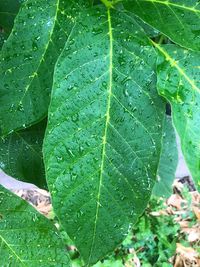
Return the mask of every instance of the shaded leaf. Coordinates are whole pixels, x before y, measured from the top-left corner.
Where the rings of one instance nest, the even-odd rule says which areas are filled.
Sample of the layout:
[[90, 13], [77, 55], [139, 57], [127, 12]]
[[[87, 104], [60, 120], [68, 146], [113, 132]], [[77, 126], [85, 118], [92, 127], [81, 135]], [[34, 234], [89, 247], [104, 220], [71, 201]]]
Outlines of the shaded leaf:
[[31, 125], [39, 121], [47, 115], [47, 109], [49, 104], [53, 75], [54, 65], [67, 39], [69, 33], [74, 23], [74, 17], [77, 11], [81, 8], [79, 5], [81, 1], [44, 0], [43, 0], [28, 0], [22, 6], [19, 13], [16, 18], [14, 27], [9, 39], [2, 48], [0, 63], [0, 122], [2, 134], [5, 135], [14, 130], [20, 129]]
[[14, 20], [19, 10], [21, 3], [27, 1], [25, 0], [2, 0], [4, 1], [0, 1], [0, 25], [4, 30], [5, 32], [10, 33], [12, 29], [14, 22]]
[[163, 129], [162, 146], [159, 164], [157, 176], [157, 180], [153, 190], [153, 194], [163, 197], [169, 197], [172, 193], [172, 185], [175, 178], [175, 174], [178, 162], [178, 153], [176, 141], [176, 137], [172, 122], [170, 117], [166, 116], [163, 123], [164, 125]]
[[188, 1], [182, 0], [125, 0], [121, 2], [123, 2], [126, 9], [132, 12], [137, 15], [146, 22], [160, 31], [170, 38], [171, 40], [180, 45], [194, 50], [200, 50], [200, 4], [198, 0], [190, 0]]
[[18, 12], [22, 1], [18, 0], [2, 0], [4, 1], [0, 1], [0, 48], [2, 47], [5, 41], [8, 37], [12, 29], [14, 22], [14, 20]]
[[3, 29], [0, 29], [0, 49], [1, 49], [4, 43], [8, 37], [8, 33], [7, 35], [4, 31], [3, 33]]
[[131, 223], [135, 223], [139, 216], [147, 205], [155, 180], [160, 150], [161, 127], [164, 107], [162, 100], [156, 92], [156, 76], [154, 71], [156, 55], [141, 27], [127, 14], [100, 7], [88, 10], [80, 16], [58, 61], [55, 72], [53, 89], [44, 149], [47, 178], [49, 187], [52, 194], [54, 209], [68, 234], [75, 242], [87, 266], [96, 262], [114, 249], [125, 237]]
[[172, 108], [173, 122], [180, 137], [182, 150], [187, 164], [191, 172], [193, 178], [196, 184], [200, 188], [200, 136], [199, 134], [200, 130], [199, 124], [200, 118], [200, 83], [199, 79], [200, 71], [200, 53], [196, 52], [188, 51], [174, 45], [161, 46], [154, 43], [158, 50], [159, 54], [157, 70], [158, 70], [158, 91], [163, 96], [171, 103]]
[[135, 16], [134, 15], [134, 20], [143, 28], [147, 35], [151, 38], [156, 38], [156, 37], [158, 38], [160, 34], [159, 31], [158, 31], [150, 26], [141, 19], [139, 17]]
[[55, 227], [49, 220], [39, 213], [30, 205], [25, 201], [5, 189], [0, 184], [0, 244], [1, 242], [0, 251], [1, 256], [0, 259], [0, 266], [23, 267], [33, 267], [66, 266], [70, 266], [69, 260], [68, 256]]
[[46, 119], [41, 122], [24, 130], [19, 131], [11, 134], [4, 138], [0, 138], [0, 168], [4, 170], [8, 174], [13, 177], [22, 181], [32, 183], [40, 187], [46, 187], [46, 183], [44, 169], [42, 153], [42, 147], [45, 129], [46, 129]]

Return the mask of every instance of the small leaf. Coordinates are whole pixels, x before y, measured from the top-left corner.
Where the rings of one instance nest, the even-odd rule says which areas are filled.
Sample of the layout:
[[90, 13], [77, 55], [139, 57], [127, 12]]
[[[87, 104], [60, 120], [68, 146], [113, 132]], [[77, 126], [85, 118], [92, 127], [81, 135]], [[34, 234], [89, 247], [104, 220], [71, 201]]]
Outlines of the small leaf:
[[172, 193], [172, 185], [175, 178], [175, 174], [178, 162], [178, 152], [177, 148], [175, 131], [174, 130], [170, 116], [166, 116], [164, 120], [163, 134], [162, 141], [162, 146], [157, 176], [157, 181], [154, 187], [153, 192], [156, 196], [165, 197], [169, 197]]
[[176, 1], [178, 0], [125, 0], [121, 2], [123, 2], [126, 9], [132, 12], [137, 15], [146, 22], [167, 36], [173, 41], [178, 44], [184, 47], [194, 50], [200, 51], [200, 37], [199, 39], [200, 31], [200, 4], [198, 0], [192, 0], [188, 1], [182, 0]]
[[71, 266], [63, 244], [54, 225], [49, 220], [39, 213], [30, 205], [26, 202], [4, 188], [0, 184], [0, 244], [1, 242], [0, 251], [0, 266], [21, 267], [31, 267], [67, 266]]
[[200, 70], [200, 53], [196, 52], [188, 51], [174, 45], [169, 45], [161, 46], [154, 43], [158, 50], [159, 54], [157, 71], [158, 69], [158, 87], [159, 93], [163, 96], [170, 102], [172, 107], [173, 121], [181, 140], [181, 145], [184, 156], [196, 185], [200, 187], [200, 133], [200, 128], [199, 124], [200, 120], [200, 84], [199, 80]]
[[27, 0], [22, 6], [19, 13], [16, 18], [14, 27], [9, 39], [4, 45], [2, 49], [0, 61], [0, 127], [3, 135], [6, 135], [12, 131], [24, 128], [38, 122], [46, 116], [49, 103], [53, 76], [54, 65], [66, 41], [74, 22], [74, 17], [80, 8], [78, 1], [42, 0]]
[[160, 144], [164, 106], [162, 100], [157, 94], [155, 68], [156, 54], [145, 33], [139, 25], [133, 19], [123, 12], [98, 7], [86, 11], [79, 17], [67, 43], [57, 63], [54, 76], [54, 82], [44, 149], [45, 161], [48, 184], [53, 198], [54, 209], [66, 231], [75, 242], [87, 266], [96, 262], [115, 249], [126, 236], [131, 223], [135, 223], [147, 205], [155, 180], [160, 151]]
[[46, 129], [46, 119], [41, 122], [24, 130], [19, 131], [11, 134], [4, 138], [0, 138], [0, 168], [4, 170], [8, 174], [13, 177], [22, 181], [32, 183], [42, 188], [46, 187], [46, 183], [44, 169], [42, 151], [42, 147], [45, 129]]

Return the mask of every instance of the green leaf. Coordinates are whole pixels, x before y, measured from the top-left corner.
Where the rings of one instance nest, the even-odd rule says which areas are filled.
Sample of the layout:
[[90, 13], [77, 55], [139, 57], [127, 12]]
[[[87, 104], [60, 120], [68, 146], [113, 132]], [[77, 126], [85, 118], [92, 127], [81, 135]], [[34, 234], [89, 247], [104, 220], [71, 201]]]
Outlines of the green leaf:
[[19, 10], [21, 3], [21, 1], [19, 0], [3, 0], [5, 1], [0, 1], [0, 48], [2, 47], [5, 41], [8, 37], [12, 29], [14, 22], [14, 20]]
[[190, 0], [188, 1], [182, 0], [124, 0], [124, 7], [128, 10], [132, 12], [137, 15], [146, 22], [160, 31], [167, 36], [173, 41], [178, 44], [184, 47], [199, 51], [200, 49], [200, 37], [199, 39], [200, 31], [200, 4], [198, 0]]
[[130, 223], [135, 223], [139, 216], [147, 205], [155, 180], [160, 151], [160, 142], [162, 131], [162, 123], [164, 106], [162, 100], [156, 92], [156, 76], [154, 71], [155, 67], [156, 55], [143, 30], [131, 17], [124, 13], [99, 7], [88, 10], [80, 16], [58, 61], [55, 71], [51, 105], [49, 111], [49, 118], [44, 147], [46, 171], [48, 183], [53, 199], [54, 209], [67, 233], [76, 244], [87, 266], [96, 262], [114, 249], [126, 236]]
[[65, 43], [69, 33], [74, 23], [74, 17], [80, 8], [79, 4], [81, 1], [41, 0], [29, 0], [23, 4], [17, 17], [16, 18], [14, 27], [9, 39], [3, 47], [0, 60], [0, 122], [2, 134], [5, 135], [11, 132], [31, 125], [39, 121], [46, 116], [49, 103], [53, 76], [54, 65]]
[[200, 84], [199, 80], [200, 70], [200, 53], [196, 52], [188, 51], [174, 45], [161, 46], [155, 43], [159, 53], [158, 64], [157, 71], [158, 69], [158, 87], [159, 93], [167, 99], [171, 103], [173, 118], [173, 122], [180, 137], [182, 150], [187, 164], [191, 172], [193, 178], [196, 184], [200, 188], [200, 137], [199, 132], [200, 110]]
[[42, 153], [42, 145], [45, 131], [46, 127], [46, 119], [41, 122], [24, 130], [19, 131], [11, 134], [4, 138], [0, 138], [0, 168], [4, 170], [8, 174], [15, 178], [23, 181], [32, 183], [40, 187], [46, 187], [46, 183], [44, 169]]
[[147, 35], [151, 38], [156, 38], [156, 37], [158, 38], [160, 34], [160, 32], [150, 26], [141, 19], [139, 17], [135, 16], [134, 15], [134, 20], [142, 27]]
[[154, 194], [161, 197], [169, 197], [172, 193], [172, 186], [175, 176], [175, 174], [178, 162], [178, 153], [176, 141], [176, 137], [174, 129], [172, 123], [171, 117], [167, 116], [166, 116], [163, 123], [164, 125], [163, 129], [162, 146], [159, 164], [157, 177], [157, 181], [155, 185], [153, 190], [153, 194]]
[[0, 49], [1, 49], [4, 43], [8, 37], [8, 34], [0, 30]]
[[14, 22], [14, 20], [19, 10], [21, 3], [27, 1], [15, 0], [4, 0], [0, 2], [0, 25], [4, 30], [4, 31], [8, 33], [11, 32]]
[[49, 220], [39, 213], [29, 204], [4, 188], [0, 184], [0, 255], [1, 253], [0, 262], [0, 266], [21, 267], [34, 267], [67, 266], [71, 266], [63, 244], [54, 225]]

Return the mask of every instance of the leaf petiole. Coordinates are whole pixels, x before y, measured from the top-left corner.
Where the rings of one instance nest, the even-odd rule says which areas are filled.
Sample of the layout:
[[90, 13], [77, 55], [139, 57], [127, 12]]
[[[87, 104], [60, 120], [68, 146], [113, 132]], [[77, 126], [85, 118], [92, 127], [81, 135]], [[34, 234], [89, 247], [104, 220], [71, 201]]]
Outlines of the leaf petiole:
[[113, 8], [113, 1], [105, 0], [101, 0], [102, 3], [108, 8]]

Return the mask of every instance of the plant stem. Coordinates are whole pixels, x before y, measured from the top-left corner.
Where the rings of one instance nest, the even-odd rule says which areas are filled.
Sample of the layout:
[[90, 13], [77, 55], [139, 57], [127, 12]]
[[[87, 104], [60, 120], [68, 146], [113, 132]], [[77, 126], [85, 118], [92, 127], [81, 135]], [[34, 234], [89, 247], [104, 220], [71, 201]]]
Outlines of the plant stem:
[[159, 38], [158, 44], [162, 44], [165, 39], [165, 36], [163, 35], [161, 35], [160, 40]]
[[108, 8], [113, 8], [113, 2], [112, 2], [108, 0], [101, 0], [102, 3]]

